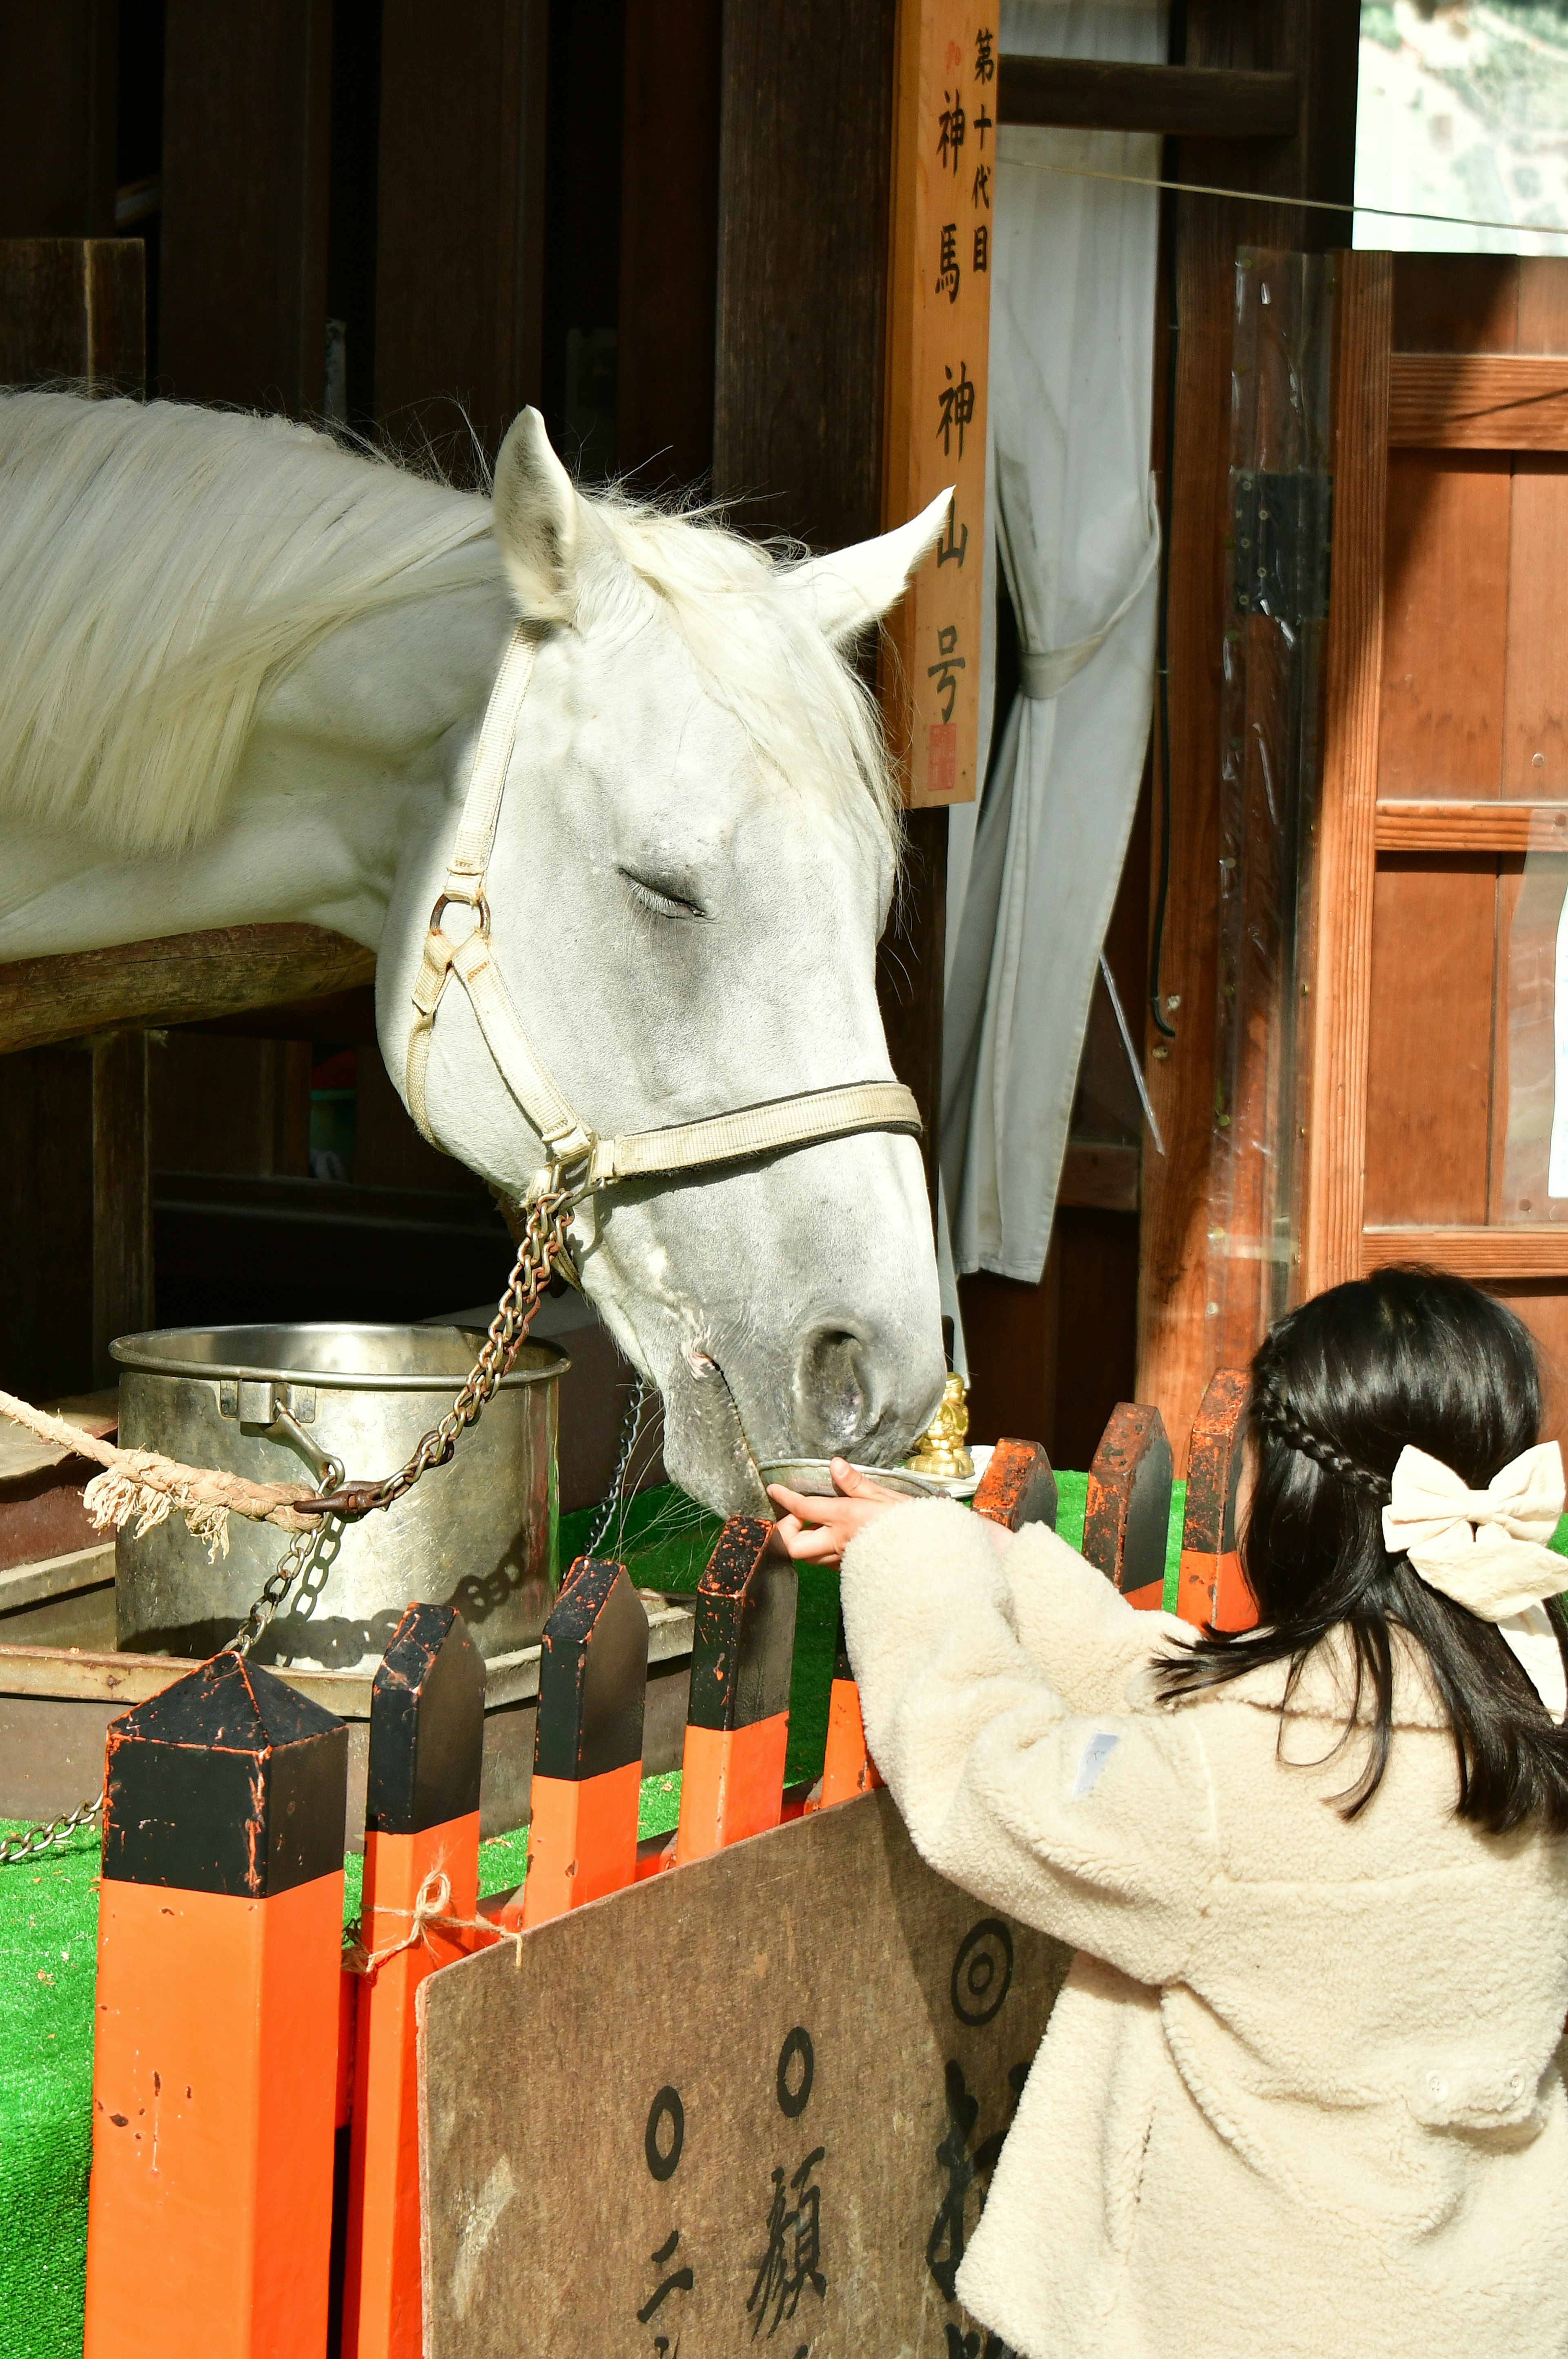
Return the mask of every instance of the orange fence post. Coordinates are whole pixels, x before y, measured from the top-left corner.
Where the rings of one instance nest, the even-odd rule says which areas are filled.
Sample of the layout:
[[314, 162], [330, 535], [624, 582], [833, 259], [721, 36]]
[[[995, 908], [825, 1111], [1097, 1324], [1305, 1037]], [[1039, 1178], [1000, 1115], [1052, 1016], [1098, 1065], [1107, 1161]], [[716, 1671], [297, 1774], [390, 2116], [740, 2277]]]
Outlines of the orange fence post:
[[798, 1581], [794, 1563], [773, 1549], [771, 1523], [735, 1516], [724, 1527], [696, 1592], [691, 1681], [675, 1858], [677, 1866], [780, 1823]]
[[1027, 1524], [1042, 1522], [1055, 1527], [1058, 1506], [1058, 1486], [1047, 1454], [1040, 1443], [1016, 1439], [1002, 1439], [996, 1443], [973, 1497], [973, 1511], [1013, 1531]]
[[97, 1974], [84, 2359], [322, 2359], [327, 2335], [347, 1753], [345, 1724], [269, 1672], [226, 1652], [109, 1724]]
[[538, 1925], [635, 1881], [648, 1643], [647, 1611], [626, 1571], [619, 1563], [583, 1558], [572, 1567], [542, 1635], [527, 1873], [522, 1892], [499, 1917], [504, 1927]]
[[1122, 1402], [1114, 1410], [1094, 1459], [1088, 1479], [1082, 1551], [1138, 1610], [1161, 1610], [1172, 1485], [1172, 1452], [1159, 1408]]
[[848, 1656], [842, 1612], [838, 1619], [833, 1678], [832, 1682], [821, 1794], [815, 1807], [828, 1808], [883, 1784], [867, 1750], [856, 1681]]
[[1236, 1549], [1236, 1501], [1242, 1460], [1243, 1422], [1249, 1381], [1245, 1371], [1222, 1369], [1211, 1379], [1192, 1429], [1177, 1611], [1181, 1618], [1196, 1625], [1239, 1630], [1255, 1626], [1257, 1607], [1243, 1576]]
[[[406, 1609], [372, 1682], [361, 1943], [370, 1952], [408, 1940], [419, 1892], [431, 1875], [444, 1875], [451, 1892], [439, 1913], [470, 1919], [475, 1915], [485, 1667], [455, 1608], [420, 1603]], [[422, 2344], [415, 2013], [415, 1993], [430, 1973], [465, 1951], [463, 1935], [433, 1925], [357, 1983], [342, 2348], [345, 2359], [419, 2359]]]

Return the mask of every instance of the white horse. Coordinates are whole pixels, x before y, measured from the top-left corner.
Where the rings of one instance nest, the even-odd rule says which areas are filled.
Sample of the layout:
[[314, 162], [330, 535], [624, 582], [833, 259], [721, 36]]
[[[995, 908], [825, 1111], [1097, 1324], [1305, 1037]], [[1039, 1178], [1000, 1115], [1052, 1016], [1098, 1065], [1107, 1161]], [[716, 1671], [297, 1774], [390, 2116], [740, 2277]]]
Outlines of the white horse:
[[[487, 882], [495, 954], [513, 1003], [570, 1103], [598, 1134], [643, 1130], [890, 1072], [874, 986], [874, 954], [895, 883], [898, 821], [877, 718], [843, 650], [891, 605], [937, 535], [943, 501], [901, 529], [824, 560], [782, 563], [716, 524], [576, 493], [531, 410], [516, 420], [498, 458], [492, 502], [428, 482], [282, 420], [22, 392], [0, 399], [0, 961], [241, 924], [299, 919], [336, 929], [377, 951], [377, 1027], [387, 1070], [403, 1087], [421, 943], [448, 864], [490, 687], [520, 616], [536, 643]], [[627, 1356], [663, 1394], [670, 1473], [718, 1511], [759, 1507], [758, 1464], [832, 1451], [891, 1463], [929, 1419], [943, 1382], [936, 1268], [920, 1155], [912, 1138], [870, 1131], [704, 1175], [623, 1185], [581, 1207], [573, 1237], [585, 1288]], [[428, 1125], [440, 1145], [515, 1197], [545, 1158], [460, 991], [444, 1001], [427, 1070]]]

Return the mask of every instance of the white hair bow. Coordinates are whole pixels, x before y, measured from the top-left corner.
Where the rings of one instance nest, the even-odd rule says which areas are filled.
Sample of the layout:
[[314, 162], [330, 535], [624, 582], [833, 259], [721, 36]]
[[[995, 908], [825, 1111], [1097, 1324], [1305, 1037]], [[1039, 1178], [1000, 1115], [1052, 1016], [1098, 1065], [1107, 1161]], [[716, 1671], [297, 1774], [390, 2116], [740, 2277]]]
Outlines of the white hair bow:
[[1483, 1492], [1472, 1491], [1445, 1463], [1410, 1445], [1403, 1448], [1393, 1472], [1390, 1504], [1382, 1510], [1383, 1542], [1391, 1553], [1405, 1553], [1425, 1582], [1487, 1622], [1496, 1623], [1556, 1720], [1568, 1705], [1568, 1690], [1555, 1629], [1540, 1601], [1568, 1590], [1568, 1561], [1546, 1546], [1564, 1510], [1565, 1483], [1561, 1446], [1554, 1441], [1533, 1446], [1505, 1465]]

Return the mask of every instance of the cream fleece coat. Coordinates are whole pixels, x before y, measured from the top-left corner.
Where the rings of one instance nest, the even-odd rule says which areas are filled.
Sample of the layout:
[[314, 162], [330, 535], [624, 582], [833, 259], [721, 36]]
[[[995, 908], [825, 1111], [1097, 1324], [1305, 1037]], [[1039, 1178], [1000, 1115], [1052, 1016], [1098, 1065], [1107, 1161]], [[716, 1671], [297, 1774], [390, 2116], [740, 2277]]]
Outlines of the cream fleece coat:
[[1026, 1529], [1001, 1560], [972, 1515], [945, 1502], [890, 1510], [845, 1551], [843, 1605], [870, 1748], [926, 1861], [966, 1890], [1077, 1949], [956, 2284], [969, 2311], [1029, 2359], [1552, 2359], [1568, 2354], [1568, 2104], [1556, 2052], [1568, 2004], [1568, 1841], [1527, 1832], [1498, 1838], [1455, 1819], [1453, 1740], [1414, 1648], [1397, 1664], [1392, 1759], [1371, 1806], [1348, 1824], [1333, 1805], [1360, 1767], [1362, 1741], [1324, 1763], [1347, 1718], [1334, 1663], [1320, 1648], [1282, 1722], [1283, 1665], [1173, 1707], [1152, 1695], [1149, 1657], [1186, 1625], [1134, 1610], [1053, 1533]]

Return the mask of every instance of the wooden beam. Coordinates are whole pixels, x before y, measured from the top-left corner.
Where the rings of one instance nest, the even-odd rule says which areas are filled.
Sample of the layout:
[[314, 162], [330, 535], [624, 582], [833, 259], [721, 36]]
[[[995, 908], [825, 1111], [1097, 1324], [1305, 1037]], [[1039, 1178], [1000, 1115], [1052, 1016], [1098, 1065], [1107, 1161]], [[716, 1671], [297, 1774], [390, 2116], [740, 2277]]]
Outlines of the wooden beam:
[[1557, 851], [1568, 850], [1568, 805], [1489, 800], [1379, 799], [1375, 809], [1375, 842], [1378, 853], [1523, 853], [1532, 848]]
[[1136, 1212], [1139, 1202], [1140, 1148], [1130, 1145], [1070, 1139], [1065, 1150], [1056, 1200], [1058, 1208], [1076, 1208]]
[[1432, 354], [1405, 353], [1393, 355], [1390, 376], [1388, 437], [1391, 445], [1443, 448], [1544, 450], [1568, 450], [1568, 357], [1504, 354]]
[[1003, 55], [996, 111], [999, 121], [1009, 125], [1139, 131], [1242, 140], [1286, 139], [1296, 135], [1300, 114], [1300, 87], [1294, 72]]
[[324, 392], [332, 8], [329, 0], [253, 0], [245, 8], [212, 8], [203, 0], [167, 0], [162, 212], [158, 371], [165, 389], [182, 400], [219, 400], [308, 416], [321, 414]]
[[306, 925], [273, 925], [226, 929], [126, 944], [82, 953], [16, 962], [0, 966], [0, 1053], [73, 1040], [113, 1028], [148, 1027], [217, 1017], [245, 1009], [342, 991], [368, 983], [375, 975], [376, 953], [328, 929]]
[[1376, 814], [1382, 653], [1389, 358], [1392, 327], [1392, 261], [1387, 255], [1353, 253], [1342, 255], [1335, 362], [1335, 549], [1324, 662], [1326, 722], [1312, 912], [1311, 1095], [1301, 1220], [1301, 1293], [1305, 1298], [1356, 1274], [1364, 1195]]
[[1515, 1228], [1504, 1226], [1377, 1226], [1365, 1228], [1360, 1238], [1359, 1274], [1406, 1262], [1434, 1266], [1480, 1283], [1547, 1278], [1568, 1279], [1568, 1226], [1541, 1225]]

